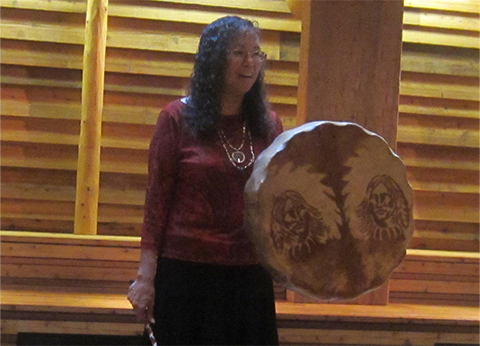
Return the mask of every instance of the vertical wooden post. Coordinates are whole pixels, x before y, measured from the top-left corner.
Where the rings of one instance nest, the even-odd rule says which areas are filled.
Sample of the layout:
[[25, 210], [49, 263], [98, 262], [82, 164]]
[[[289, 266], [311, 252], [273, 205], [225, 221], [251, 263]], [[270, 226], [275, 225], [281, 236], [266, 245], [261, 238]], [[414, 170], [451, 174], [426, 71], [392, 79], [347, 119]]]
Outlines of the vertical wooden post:
[[[302, 5], [302, 24], [298, 97], [297, 124], [319, 120], [344, 121], [354, 122], [382, 136], [395, 151], [396, 142], [402, 37], [403, 0], [355, 0], [345, 1], [323, 0], [303, 0]], [[354, 303], [367, 304], [386, 304], [388, 300], [388, 282], [380, 288], [357, 299]], [[305, 298], [289, 291], [290, 300], [297, 302], [305, 302]]]
[[354, 122], [384, 137], [391, 147], [395, 149], [398, 113], [398, 107], [403, 9], [403, 0], [357, 0], [343, 1], [325, 0], [319, 1], [307, 0], [303, 2], [299, 87], [298, 96], [298, 124], [308, 121], [320, 120], [349, 121]]
[[74, 234], [96, 234], [97, 230], [98, 199], [99, 193], [100, 161], [101, 127], [102, 119], [104, 84], [107, 20], [108, 0], [88, 0], [86, 18], [86, 36], [84, 50], [82, 92], [82, 102], [81, 125], [78, 152], [78, 158]]

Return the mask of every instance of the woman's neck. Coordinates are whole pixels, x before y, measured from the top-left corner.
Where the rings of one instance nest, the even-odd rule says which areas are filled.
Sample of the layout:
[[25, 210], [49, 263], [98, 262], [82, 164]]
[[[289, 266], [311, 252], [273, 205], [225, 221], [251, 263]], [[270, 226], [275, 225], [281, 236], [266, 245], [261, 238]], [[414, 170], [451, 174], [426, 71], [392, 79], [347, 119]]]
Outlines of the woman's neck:
[[223, 97], [221, 104], [221, 114], [224, 116], [239, 115], [241, 112], [243, 99], [238, 97], [231, 98], [227, 97]]

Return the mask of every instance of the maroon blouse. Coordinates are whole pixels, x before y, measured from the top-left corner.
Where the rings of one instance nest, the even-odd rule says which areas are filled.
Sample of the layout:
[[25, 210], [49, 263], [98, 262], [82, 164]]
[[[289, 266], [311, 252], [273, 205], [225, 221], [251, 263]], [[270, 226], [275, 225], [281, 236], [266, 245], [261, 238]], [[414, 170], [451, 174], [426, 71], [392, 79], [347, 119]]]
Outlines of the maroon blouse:
[[[242, 171], [234, 167], [228, 158], [219, 136], [200, 141], [183, 128], [181, 114], [182, 102], [178, 100], [167, 105], [160, 114], [149, 149], [149, 169], [141, 247], [147, 249], [156, 249], [159, 256], [193, 262], [234, 265], [258, 264], [254, 249], [243, 228], [244, 202], [244, 186], [252, 171], [253, 165]], [[237, 146], [241, 143], [243, 122], [240, 116], [222, 117], [222, 129], [231, 145]], [[271, 116], [275, 124], [274, 129], [267, 139], [253, 139], [253, 148], [256, 157], [264, 150], [282, 130], [280, 119], [272, 111]], [[250, 145], [247, 137], [243, 150], [246, 157], [246, 161], [250, 160]]]

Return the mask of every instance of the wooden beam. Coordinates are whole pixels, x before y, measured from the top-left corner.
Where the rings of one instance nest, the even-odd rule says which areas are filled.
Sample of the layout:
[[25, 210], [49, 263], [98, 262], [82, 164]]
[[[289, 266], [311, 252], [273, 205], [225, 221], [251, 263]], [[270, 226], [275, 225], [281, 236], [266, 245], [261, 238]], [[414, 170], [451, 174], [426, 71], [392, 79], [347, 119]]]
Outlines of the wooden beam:
[[461, 76], [478, 77], [479, 73], [479, 62], [477, 57], [471, 57], [455, 56], [446, 52], [443, 54], [436, 52], [424, 52], [410, 51], [404, 47], [401, 59], [401, 68], [402, 72], [414, 72], [430, 74], [437, 74], [457, 76]]
[[[478, 307], [479, 305], [478, 294], [472, 295], [466, 295], [438, 294], [430, 294], [414, 292], [398, 292], [392, 291], [389, 301], [392, 304], [417, 304], [430, 306], [434, 305], [439, 306], [464, 307]], [[472, 342], [476, 342], [472, 345], [478, 345], [479, 339], [477, 334]]]
[[[401, 273], [406, 274], [429, 275], [450, 275], [451, 277], [458, 276], [467, 276], [471, 278], [471, 281], [478, 281], [479, 271], [478, 257], [476, 263], [473, 258], [468, 263], [468, 259], [464, 260], [459, 256], [456, 261], [441, 261], [441, 259], [434, 260], [430, 260], [428, 256], [417, 256], [409, 254], [399, 267], [395, 270], [395, 274]], [[431, 259], [435, 259], [435, 257], [431, 255]], [[412, 252], [415, 250], [410, 250], [408, 251]]]
[[[212, 7], [218, 7], [235, 9], [261, 11], [286, 14], [291, 13], [284, 1], [269, 1], [247, 0], [223, 1], [225, 0], [152, 0], [151, 2], [157, 1], [158, 5], [162, 5], [162, 3], [175, 3], [188, 6], [206, 6], [206, 12]], [[40, 0], [23, 0], [19, 1], [15, 0], [3, 0], [1, 6], [4, 7], [44, 10], [48, 11], [71, 12], [81, 12], [85, 13], [86, 9], [86, 2], [79, 0], [58, 0], [54, 1]], [[117, 1], [112, 1], [112, 5], [116, 5]]]
[[[74, 259], [85, 261], [95, 260], [116, 261], [129, 261], [136, 262], [140, 257], [140, 250], [136, 247], [128, 248], [109, 246], [105, 246], [99, 240], [98, 246], [77, 244], [72, 241], [69, 245], [67, 241], [62, 244], [23, 243], [15, 242], [2, 242], [1, 246], [2, 252], [2, 256], [9, 257], [44, 258], [55, 259]], [[88, 262], [84, 262], [83, 265], [89, 267]], [[77, 265], [82, 265], [81, 261]], [[61, 265], [61, 263], [56, 264]]]
[[480, 3], [476, 0], [457, 0], [453, 1], [449, 0], [427, 0], [429, 1], [421, 0], [405, 0], [405, 7], [421, 8], [425, 9], [434, 10], [458, 12], [477, 14], [480, 14]]
[[430, 32], [414, 26], [406, 26], [403, 31], [403, 42], [426, 44], [467, 48], [480, 49], [480, 43], [478, 39], [478, 32], [472, 32], [468, 35], [457, 34], [449, 32]]
[[404, 72], [402, 75], [402, 80], [400, 84], [400, 95], [405, 96], [426, 97], [430, 98], [459, 100], [476, 101], [480, 101], [480, 96], [478, 92], [478, 78], [464, 77], [455, 77], [456, 84], [453, 84], [451, 80], [443, 80], [432, 75], [428, 76], [412, 73]]
[[20, 1], [14, 0], [3, 0], [1, 6], [6, 8], [29, 9], [48, 11], [63, 12], [84, 13], [86, 12], [87, 6], [85, 1], [58, 0], [54, 1], [36, 0], [24, 0]]
[[8, 199], [2, 198], [2, 216], [9, 218], [36, 219], [42, 219], [66, 221], [73, 220], [74, 210], [74, 203], [70, 202], [56, 201], [50, 201], [46, 204], [44, 201], [30, 200], [24, 200]]
[[[231, 11], [227, 12], [200, 10], [185, 7], [181, 9], [177, 9], [165, 7], [154, 7], [146, 2], [138, 2], [134, 4], [116, 3], [113, 2], [109, 9], [109, 16], [116, 17], [122, 17], [144, 19], [173, 22], [179, 22], [206, 25], [221, 17], [232, 15]], [[242, 16], [248, 19], [257, 22], [262, 30], [286, 31], [301, 32], [301, 23], [293, 18], [288, 14], [283, 15], [277, 12], [269, 16], [259, 15], [252, 11], [252, 12]]]
[[301, 50], [298, 105], [299, 125], [305, 121], [322, 120], [351, 121], [361, 125], [385, 138], [391, 147], [395, 147], [398, 106], [402, 24], [402, 1], [380, 1], [307, 1], [303, 2], [304, 11]]
[[409, 244], [410, 247], [416, 249], [425, 249], [438, 250], [453, 251], [457, 250], [460, 251], [477, 252], [480, 250], [479, 245], [479, 239], [473, 235], [465, 235], [459, 234], [460, 237], [457, 237], [457, 234], [448, 236], [443, 236], [442, 232], [440, 235], [436, 232], [429, 232], [415, 231], [412, 239]]
[[49, 144], [53, 144], [74, 145], [78, 144], [78, 135], [64, 134], [55, 133], [51, 132], [35, 131], [19, 131], [11, 130], [5, 129], [7, 130], [2, 131], [2, 141], [9, 142], [9, 141], [14, 142], [40, 143]]
[[87, 4], [86, 26], [82, 92], [82, 114], [78, 151], [78, 159], [74, 234], [95, 234], [97, 230], [97, 221], [99, 190], [100, 160], [101, 130], [103, 103], [105, 64], [107, 22], [108, 0], [89, 0]]
[[[465, 15], [461, 16], [456, 13], [440, 12], [437, 8], [437, 12], [432, 12], [413, 10], [407, 7], [404, 12], [403, 23], [407, 25], [446, 29], [470, 31], [477, 32], [480, 30], [480, 20], [478, 17], [474, 17], [470, 15]], [[454, 6], [458, 6], [456, 3]]]
[[442, 342], [446, 342], [454, 344], [478, 342], [478, 338], [476, 334], [466, 333], [420, 332], [412, 331], [362, 330], [343, 330], [339, 335], [338, 331], [325, 329], [303, 329], [299, 330], [294, 328], [279, 328], [279, 337], [282, 344], [291, 345], [370, 345], [374, 344], [378, 345], [382, 345], [382, 340], [388, 340], [388, 345], [392, 346], [397, 345], [433, 345]]
[[[82, 292], [72, 293], [73, 292], [62, 293], [62, 299], [58, 299], [59, 292], [40, 292], [33, 290], [11, 291], [7, 290], [6, 292], [2, 292], [2, 301], [4, 296], [11, 304], [30, 305], [41, 307], [45, 306], [47, 310], [60, 312], [67, 311], [69, 307], [81, 306], [88, 311], [108, 309], [110, 314], [118, 313], [125, 314], [132, 314], [132, 309], [125, 294], [108, 295]], [[37, 299], [39, 295], [42, 299]], [[118, 309], [121, 311], [116, 311]]]
[[480, 222], [478, 210], [480, 206], [479, 195], [477, 194], [449, 193], [445, 193], [422, 191], [415, 191], [414, 197], [415, 203], [413, 212], [414, 212], [414, 220], [427, 220], [444, 221], [461, 222], [478, 223]]
[[131, 247], [138, 248], [140, 243], [140, 237], [125, 237], [109, 236], [87, 235], [57, 234], [41, 232], [24, 232], [6, 231], [0, 230], [0, 236], [2, 241], [9, 241], [19, 243], [42, 243], [62, 245], [67, 244], [104, 246], [113, 246], [119, 248], [129, 248]]
[[[47, 201], [75, 201], [75, 188], [68, 186], [40, 185], [38, 184], [12, 183], [2, 183], [2, 198], [21, 199], [27, 200], [31, 199]], [[144, 190], [123, 189], [103, 188], [100, 191], [99, 203], [144, 206], [145, 194]]]
[[478, 281], [476, 282], [435, 281], [417, 280], [391, 280], [392, 290], [396, 291], [407, 292], [418, 292], [433, 293], [456, 294], [478, 294], [479, 290], [479, 286]]
[[433, 145], [452, 146], [476, 148], [479, 148], [480, 143], [479, 138], [479, 131], [469, 130], [465, 130], [434, 128], [428, 128], [416, 126], [401, 126], [400, 124], [398, 132], [398, 142], [407, 143], [428, 144]]
[[[427, 221], [421, 220], [416, 220], [415, 225], [415, 229], [421, 232], [442, 233], [447, 236], [452, 234], [452, 237], [461, 237], [463, 234], [466, 237], [471, 237], [475, 239], [479, 238], [479, 223], [455, 222]], [[477, 247], [479, 245], [477, 242]], [[442, 258], [446, 258], [445, 256]]]
[[408, 249], [407, 254], [408, 258], [416, 260], [422, 260], [428, 257], [430, 261], [436, 261], [440, 262], [445, 261], [449, 261], [465, 263], [465, 262], [472, 263], [479, 263], [480, 258], [480, 254], [477, 252], [467, 253], [469, 252], [455, 251], [436, 251], [422, 250], [418, 250]]
[[30, 145], [29, 144], [4, 142], [1, 147], [2, 163], [2, 167], [14, 167], [37, 168], [68, 170], [75, 170], [77, 165], [76, 158], [77, 149], [73, 146], [55, 146], [42, 144]]
[[[440, 169], [434, 169], [414, 167], [408, 167], [407, 174], [408, 179], [414, 190], [446, 192], [468, 193], [479, 194], [479, 171], [473, 171], [452, 170]], [[440, 229], [437, 233], [441, 233]]]
[[179, 4], [186, 5], [195, 5], [220, 7], [236, 9], [249, 10], [253, 10], [274, 12], [285, 13], [291, 13], [285, 1], [269, 1], [247, 0], [237, 0], [233, 1], [217, 0], [151, 0], [153, 1]]
[[22, 233], [26, 231], [39, 232], [66, 233], [72, 233], [73, 227], [73, 220], [63, 220], [65, 221], [57, 220], [48, 220], [28, 219], [18, 218], [16, 217], [10, 218], [2, 215], [1, 220], [3, 230], [7, 230], [14, 231], [18, 233]]
[[441, 168], [450, 169], [472, 170], [478, 173], [479, 167], [479, 151], [473, 148], [459, 147], [445, 147], [431, 146], [403, 143], [398, 143], [398, 152], [404, 163], [409, 167]]
[[[77, 167], [77, 162], [76, 157], [77, 151], [75, 146], [55, 146], [47, 144], [13, 143], [6, 142], [1, 145], [2, 167], [16, 167], [66, 170], [75, 171]], [[147, 166], [148, 156], [146, 150], [128, 150], [106, 147], [102, 153], [102, 160], [100, 168], [102, 172], [141, 174], [147, 174]]]
[[[294, 304], [286, 302], [279, 302], [276, 304], [277, 310], [277, 317], [279, 321], [284, 320], [320, 321], [325, 322], [329, 321], [362, 322], [368, 322], [407, 323], [411, 325], [415, 324], [444, 324], [453, 323], [456, 325], [469, 325], [478, 327], [479, 317], [478, 312], [478, 308], [449, 308], [438, 306], [418, 306], [409, 304], [380, 306], [368, 306], [317, 304]], [[305, 344], [300, 341], [299, 344]]]
[[464, 109], [452, 107], [429, 106], [423, 105], [415, 105], [404, 103], [399, 105], [399, 111], [402, 113], [414, 114], [425, 115], [429, 116], [432, 115], [446, 117], [461, 118], [478, 119], [478, 110], [474, 109]]
[[[51, 119], [59, 119], [80, 120], [81, 116], [81, 104], [64, 102], [66, 103], [42, 102], [32, 101], [28, 103], [24, 101], [5, 99], [0, 103], [0, 114], [3, 116], [10, 116]], [[109, 122], [113, 123], [132, 124], [155, 125], [161, 108], [156, 107], [140, 106], [119, 105], [113, 104], [104, 104], [103, 123]]]
[[68, 27], [68, 28], [50, 24], [45, 24], [36, 27], [23, 23], [11, 22], [2, 19], [2, 23], [0, 23], [1, 33], [1, 39], [9, 39], [26, 40], [44, 42], [66, 43], [71, 44], [84, 44], [85, 36], [83, 31], [75, 27]]
[[[41, 200], [26, 200], [2, 198], [2, 216], [11, 219], [52, 220], [69, 221], [74, 220], [74, 203], [70, 202], [50, 201], [47, 203]], [[100, 204], [98, 214], [98, 222], [113, 223], [124, 223], [141, 224], [143, 220], [143, 205], [126, 205]]]

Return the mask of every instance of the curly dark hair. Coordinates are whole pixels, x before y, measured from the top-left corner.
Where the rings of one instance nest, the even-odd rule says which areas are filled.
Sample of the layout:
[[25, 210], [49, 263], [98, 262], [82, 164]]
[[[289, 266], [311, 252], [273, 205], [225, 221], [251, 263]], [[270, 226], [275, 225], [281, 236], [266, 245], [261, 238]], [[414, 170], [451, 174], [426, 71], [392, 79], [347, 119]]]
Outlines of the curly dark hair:
[[[220, 124], [221, 112], [221, 95], [224, 84], [224, 77], [227, 64], [227, 56], [230, 43], [246, 32], [253, 32], [258, 38], [260, 34], [257, 23], [235, 16], [227, 16], [216, 20], [206, 27], [201, 36], [188, 91], [188, 98], [183, 111], [186, 126], [191, 132], [199, 137], [204, 137], [216, 130]], [[242, 107], [242, 113], [249, 129], [253, 136], [262, 137], [266, 136], [271, 127], [268, 111], [269, 107], [264, 88], [264, 69], [262, 65], [257, 79], [250, 90], [244, 96]]]

